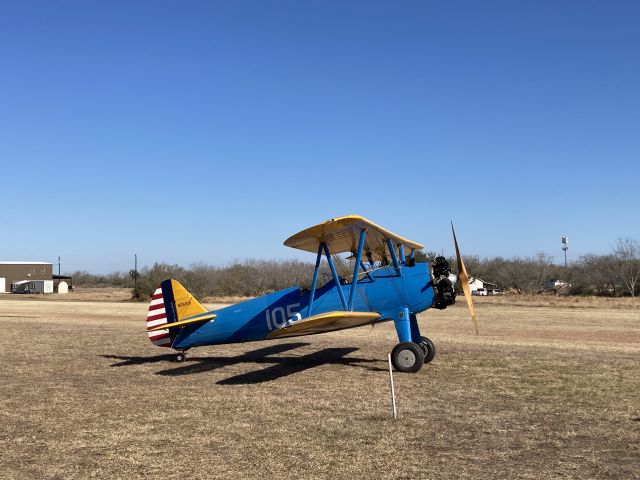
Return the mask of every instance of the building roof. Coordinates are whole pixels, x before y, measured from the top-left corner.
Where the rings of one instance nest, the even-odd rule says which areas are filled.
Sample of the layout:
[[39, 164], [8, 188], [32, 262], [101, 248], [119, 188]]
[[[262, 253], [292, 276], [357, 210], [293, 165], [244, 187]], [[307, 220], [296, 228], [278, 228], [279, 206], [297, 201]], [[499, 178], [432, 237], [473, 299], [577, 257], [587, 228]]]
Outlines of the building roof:
[[49, 262], [29, 261], [0, 261], [0, 265], [51, 265], [53, 264]]
[[471, 277], [470, 276], [469, 281], [470, 284], [476, 281], [476, 280], [488, 285], [497, 286], [497, 284], [483, 280], [478, 277]]
[[12, 281], [12, 285], [18, 285], [30, 283], [45, 282], [52, 282], [52, 280], [38, 279], [32, 279], [30, 280], [24, 280], [13, 282]]
[[478, 277], [469, 277], [469, 283], [471, 283], [477, 280], [478, 281], [485, 283], [485, 281]]

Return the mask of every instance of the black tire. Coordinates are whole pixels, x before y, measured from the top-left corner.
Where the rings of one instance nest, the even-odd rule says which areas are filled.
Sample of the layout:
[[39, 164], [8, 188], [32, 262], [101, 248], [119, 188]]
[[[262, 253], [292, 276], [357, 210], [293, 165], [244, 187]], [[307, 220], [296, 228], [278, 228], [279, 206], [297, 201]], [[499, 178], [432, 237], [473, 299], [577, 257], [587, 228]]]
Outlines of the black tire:
[[424, 355], [424, 363], [429, 363], [435, 358], [436, 354], [436, 348], [433, 342], [427, 337], [422, 336], [421, 341], [419, 345], [423, 351]]
[[183, 362], [186, 358], [186, 357], [185, 353], [181, 352], [176, 354], [176, 359], [175, 357], [176, 362]]
[[392, 350], [391, 357], [392, 365], [396, 371], [408, 373], [414, 373], [419, 371], [422, 367], [424, 363], [424, 353], [420, 346], [412, 342], [403, 342], [396, 345]]

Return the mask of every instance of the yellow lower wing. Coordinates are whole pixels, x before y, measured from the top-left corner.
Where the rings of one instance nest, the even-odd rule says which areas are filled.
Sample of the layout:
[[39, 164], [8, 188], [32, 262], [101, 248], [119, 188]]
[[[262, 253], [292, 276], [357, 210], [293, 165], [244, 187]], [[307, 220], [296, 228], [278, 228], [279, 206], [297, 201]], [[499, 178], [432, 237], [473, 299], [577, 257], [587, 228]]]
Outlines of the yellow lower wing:
[[321, 333], [353, 327], [365, 325], [379, 318], [380, 314], [376, 312], [361, 312], [333, 311], [312, 316], [302, 320], [297, 321], [291, 324], [276, 330], [270, 333], [267, 338], [283, 338], [291, 336], [305, 335]]
[[177, 322], [171, 323], [166, 323], [147, 330], [149, 332], [168, 329], [184, 327], [184, 326], [192, 324], [201, 322], [208, 321], [216, 317], [216, 314], [208, 314], [206, 315], [200, 315], [193, 317], [188, 318]]

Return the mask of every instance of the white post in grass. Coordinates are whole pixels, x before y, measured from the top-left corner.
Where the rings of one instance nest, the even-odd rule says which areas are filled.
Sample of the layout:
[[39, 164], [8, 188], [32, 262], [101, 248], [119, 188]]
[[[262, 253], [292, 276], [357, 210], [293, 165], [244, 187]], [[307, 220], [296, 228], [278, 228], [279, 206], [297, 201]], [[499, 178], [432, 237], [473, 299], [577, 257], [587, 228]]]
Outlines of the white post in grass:
[[397, 413], [395, 393], [394, 383], [393, 378], [392, 369], [391, 354], [388, 354], [389, 375], [390, 381], [391, 391], [392, 411], [394, 420], [395, 419], [397, 419]]

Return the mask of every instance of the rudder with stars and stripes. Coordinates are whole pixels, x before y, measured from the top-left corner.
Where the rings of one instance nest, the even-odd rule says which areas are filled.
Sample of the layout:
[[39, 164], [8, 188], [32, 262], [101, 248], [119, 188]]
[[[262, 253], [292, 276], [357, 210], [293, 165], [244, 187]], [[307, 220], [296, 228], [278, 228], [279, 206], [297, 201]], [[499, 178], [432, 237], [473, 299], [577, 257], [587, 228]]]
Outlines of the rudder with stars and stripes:
[[[169, 318], [173, 316], [172, 305], [173, 301], [172, 296], [172, 291], [170, 279], [161, 283], [152, 295], [147, 318], [147, 330], [166, 324], [172, 323], [176, 318]], [[169, 329], [161, 329], [147, 332], [152, 343], [159, 346], [170, 347], [172, 342], [170, 335]]]
[[203, 306], [176, 280], [169, 279], [162, 282], [153, 293], [149, 307], [147, 319], [147, 331], [150, 341], [156, 345], [166, 347], [171, 347], [175, 333], [175, 328], [173, 335], [169, 328], [163, 329], [157, 329], [158, 327], [166, 324], [167, 328], [171, 323], [178, 322], [191, 316], [206, 312], [208, 310]]

